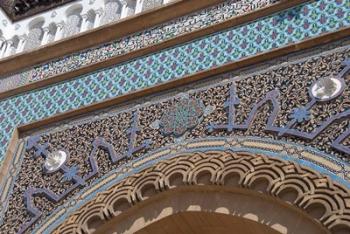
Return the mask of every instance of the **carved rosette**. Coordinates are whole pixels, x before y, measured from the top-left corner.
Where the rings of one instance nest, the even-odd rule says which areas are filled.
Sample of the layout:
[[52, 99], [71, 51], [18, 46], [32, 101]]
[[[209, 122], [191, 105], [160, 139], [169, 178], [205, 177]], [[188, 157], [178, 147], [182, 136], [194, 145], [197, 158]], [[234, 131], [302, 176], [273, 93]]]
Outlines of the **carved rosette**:
[[183, 98], [177, 104], [173, 106], [164, 113], [160, 121], [160, 124], [162, 128], [162, 132], [166, 135], [170, 135], [172, 134], [176, 136], [180, 136], [184, 134], [187, 130], [193, 128], [198, 125], [200, 121], [200, 117], [202, 116], [204, 111], [204, 107], [203, 103], [199, 100], [195, 99]]

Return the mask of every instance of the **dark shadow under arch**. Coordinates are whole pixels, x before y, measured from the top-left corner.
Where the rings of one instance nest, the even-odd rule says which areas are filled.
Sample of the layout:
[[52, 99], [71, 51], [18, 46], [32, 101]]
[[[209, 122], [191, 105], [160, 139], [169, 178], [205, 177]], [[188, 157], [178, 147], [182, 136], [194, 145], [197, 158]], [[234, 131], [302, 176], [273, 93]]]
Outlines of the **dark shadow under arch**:
[[[94, 221], [93, 225], [87, 227], [90, 231], [95, 230], [98, 234], [126, 233], [199, 233], [203, 234], [210, 233], [230, 233], [227, 228], [220, 228], [220, 222], [227, 222], [231, 220], [232, 224], [230, 228], [236, 227], [237, 233], [242, 234], [265, 234], [292, 233], [323, 234], [330, 233], [323, 226], [305, 213], [300, 210], [277, 199], [256, 191], [253, 191], [240, 188], [215, 186], [201, 186], [195, 185], [176, 188], [163, 192], [159, 193], [144, 201], [137, 204], [116, 217], [101, 225], [101, 220], [97, 221], [95, 217], [90, 218]], [[199, 227], [201, 217], [210, 222], [206, 227]], [[182, 228], [178, 221], [190, 222], [197, 219], [197, 223], [190, 224], [184, 222]], [[208, 232], [215, 229], [220, 230], [220, 232]], [[177, 232], [181, 230], [184, 232]]]

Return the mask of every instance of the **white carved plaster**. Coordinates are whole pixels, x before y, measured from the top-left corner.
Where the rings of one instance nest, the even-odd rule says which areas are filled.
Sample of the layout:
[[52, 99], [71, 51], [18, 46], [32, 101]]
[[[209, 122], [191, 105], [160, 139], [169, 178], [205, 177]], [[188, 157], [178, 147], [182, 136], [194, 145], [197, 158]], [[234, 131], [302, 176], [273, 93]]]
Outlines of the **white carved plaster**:
[[35, 49], [46, 44], [66, 38], [81, 32], [87, 31], [105, 24], [117, 21], [124, 18], [141, 12], [145, 9], [147, 9], [174, 1], [175, 0], [85, 0], [79, 0], [73, 2], [19, 21], [13, 24], [0, 7], [0, 22], [1, 26], [0, 35], [0, 59], [21, 52]]

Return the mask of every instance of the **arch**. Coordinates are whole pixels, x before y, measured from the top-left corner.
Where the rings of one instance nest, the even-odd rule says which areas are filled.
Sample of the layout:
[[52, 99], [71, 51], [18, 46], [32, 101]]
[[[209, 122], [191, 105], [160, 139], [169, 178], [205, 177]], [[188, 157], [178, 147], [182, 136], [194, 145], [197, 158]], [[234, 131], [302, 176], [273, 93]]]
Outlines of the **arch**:
[[66, 17], [68, 17], [75, 14], [79, 14], [80, 15], [83, 9], [83, 6], [80, 4], [75, 4], [71, 6], [66, 10], [65, 14], [66, 12]]
[[96, 14], [94, 10], [91, 9], [86, 13], [87, 17], [87, 23], [88, 21], [87, 29], [91, 29], [95, 26], [94, 25], [96, 18]]
[[127, 0], [122, 4], [126, 4], [126, 7], [125, 12], [124, 12], [122, 17], [125, 17], [135, 14], [136, 9], [137, 1]]
[[48, 34], [49, 34], [48, 36], [47, 43], [52, 42], [54, 41], [58, 28], [56, 24], [57, 23], [50, 23], [48, 26], [48, 31], [49, 29]]
[[33, 19], [28, 25], [29, 32], [26, 39], [25, 45], [23, 50], [26, 51], [34, 49], [38, 47], [42, 44], [43, 37], [44, 35], [43, 28], [42, 28], [45, 22], [45, 19], [42, 17], [38, 17], [40, 18]]
[[122, 5], [121, 5], [120, 1], [116, 0], [106, 0], [105, 3], [105, 7], [104, 14], [102, 18], [102, 24], [107, 24], [112, 22], [118, 20], [121, 16]]
[[[247, 222], [252, 225], [255, 225], [274, 234], [281, 233], [299, 233], [301, 227], [303, 227], [303, 233], [314, 234], [324, 234], [328, 232], [323, 226], [310, 217], [291, 206], [287, 207], [276, 199], [261, 194], [253, 191], [247, 191], [243, 189], [231, 188], [220, 189], [216, 186], [189, 186], [187, 187], [177, 188], [160, 193], [147, 200], [142, 202], [127, 210], [121, 215], [115, 217], [105, 222], [96, 215], [92, 215], [87, 219], [85, 232], [92, 233], [92, 228], [98, 233], [137, 233], [156, 225], [161, 222], [180, 214], [181, 216], [192, 215], [229, 216], [231, 221], [234, 221], [242, 227]], [[171, 234], [175, 230], [169, 230]], [[247, 227], [242, 228], [247, 231]], [[239, 233], [247, 233], [245, 232], [236, 232]], [[191, 228], [195, 228], [194, 224]]]
[[14, 53], [16, 49], [17, 51], [19, 44], [20, 40], [18, 36], [16, 35], [14, 36], [13, 36], [11, 40], [13, 43], [12, 45], [14, 49]]
[[32, 28], [29, 32], [27, 36], [26, 42], [24, 48], [25, 51], [33, 49], [39, 47], [43, 38], [43, 32], [42, 28]]
[[15, 54], [17, 46], [18, 46], [19, 40], [19, 39], [17, 35], [14, 35], [10, 40], [4, 41], [4, 42], [1, 48], [0, 48], [1, 50], [4, 49], [4, 52], [3, 57], [9, 56]]
[[[80, 208], [68, 218], [56, 229], [56, 233], [76, 233], [83, 232], [90, 233], [94, 230], [103, 230], [112, 223], [119, 227], [133, 228], [132, 223], [137, 223], [140, 217], [131, 218], [134, 210], [138, 212], [150, 203], [153, 210], [163, 199], [173, 197], [168, 194], [175, 194], [174, 199], [184, 196], [183, 200], [173, 204], [189, 204], [179, 210], [175, 207], [169, 207], [169, 201], [164, 202], [165, 206], [159, 210], [159, 214], [163, 214], [170, 210], [167, 215], [172, 215], [174, 211], [207, 211], [216, 212], [220, 210], [229, 214], [258, 221], [282, 217], [281, 213], [292, 212], [282, 220], [270, 220], [271, 227], [283, 233], [296, 227], [296, 223], [288, 223], [288, 220], [298, 220], [298, 222], [307, 222], [308, 228], [316, 228], [319, 232], [304, 232], [308, 233], [326, 233], [330, 231], [339, 234], [350, 230], [350, 208], [349, 204], [350, 196], [350, 190], [330, 180], [330, 178], [308, 168], [289, 161], [258, 154], [243, 152], [234, 152], [229, 151], [213, 151], [185, 153], [173, 158], [162, 161], [155, 165], [125, 179], [99, 194]], [[254, 213], [254, 209], [258, 211], [260, 206], [256, 203], [261, 199], [265, 200], [260, 204], [280, 204], [284, 211], [274, 211], [274, 215], [263, 216], [269, 211], [269, 207], [263, 207], [261, 214]], [[252, 198], [244, 203], [246, 208], [250, 204], [256, 204], [248, 211], [234, 212], [245, 197]], [[219, 202], [214, 206], [213, 198], [223, 195], [218, 201], [226, 201], [226, 206]], [[125, 226], [119, 222], [125, 217], [133, 222]], [[199, 194], [208, 194], [212, 192], [211, 196], [206, 200]], [[226, 207], [231, 205], [236, 206], [234, 209]], [[199, 201], [207, 201], [201, 204], [198, 208]], [[198, 200], [189, 199], [197, 196]], [[188, 210], [188, 207], [196, 208]]]
[[43, 17], [40, 17], [36, 18], [32, 20], [28, 23], [28, 30], [35, 28], [36, 28], [40, 27], [39, 28], [43, 27], [43, 26], [45, 23], [45, 18]]
[[187, 211], [185, 212], [181, 212], [162, 218], [162, 219], [148, 225], [138, 231], [137, 234], [149, 233], [154, 234], [172, 233], [181, 234], [195, 233], [202, 234], [214, 234], [212, 233], [229, 234], [235, 233], [242, 234], [278, 234], [281, 233], [268, 226], [257, 222], [253, 220], [216, 212], [192, 211]]
[[80, 32], [80, 31], [82, 24], [82, 20], [81, 13], [83, 8], [81, 4], [77, 4], [70, 7], [66, 10], [66, 13], [67, 19], [64, 26], [64, 36], [66, 37], [74, 35]]

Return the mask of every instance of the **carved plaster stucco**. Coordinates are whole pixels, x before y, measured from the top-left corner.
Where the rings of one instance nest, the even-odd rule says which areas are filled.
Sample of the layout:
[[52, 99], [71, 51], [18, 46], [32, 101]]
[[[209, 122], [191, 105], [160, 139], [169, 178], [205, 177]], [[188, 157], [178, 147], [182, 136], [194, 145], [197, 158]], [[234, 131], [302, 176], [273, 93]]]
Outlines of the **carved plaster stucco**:
[[270, 195], [289, 202], [305, 211], [310, 213], [311, 218], [313, 212], [319, 208], [323, 210], [320, 217], [314, 217], [328, 229], [336, 234], [341, 229], [350, 231], [350, 223], [348, 219], [350, 212], [349, 200], [350, 196], [349, 190], [333, 182], [326, 177], [308, 168], [279, 159], [272, 159], [261, 155], [257, 155], [241, 152], [236, 153], [228, 151], [209, 151], [184, 154], [170, 160], [165, 160], [133, 176], [127, 178], [119, 183], [100, 193], [93, 199], [80, 208], [56, 229], [54, 233], [91, 233], [97, 227], [92, 224], [99, 223], [99, 226], [131, 207], [159, 193], [182, 186], [208, 185], [242, 187], [246, 189], [259, 190]]
[[[171, 146], [182, 145], [186, 142], [210, 138], [222, 138], [226, 141], [232, 137], [255, 137], [260, 139], [257, 144], [253, 142], [237, 143], [232, 142], [221, 145], [232, 144], [232, 148], [243, 147], [261, 150], [272, 144], [260, 140], [281, 141], [271, 149], [271, 155], [291, 161], [297, 160], [297, 164], [310, 168], [326, 178], [327, 182], [339, 184], [340, 191], [349, 186], [350, 168], [346, 162], [348, 157], [347, 151], [349, 143], [346, 130], [349, 123], [348, 110], [349, 91], [346, 85], [339, 96], [327, 102], [313, 102], [309, 92], [310, 87], [321, 78], [332, 76], [342, 80], [347, 85], [349, 81], [347, 59], [349, 55], [349, 49], [344, 47], [320, 56], [313, 57], [301, 62], [281, 66], [262, 73], [240, 78], [233, 78], [211, 85], [180, 94], [176, 90], [174, 95], [138, 105], [132, 105], [130, 109], [117, 110], [97, 118], [91, 117], [56, 130], [50, 130], [37, 136], [33, 135], [26, 140], [26, 148], [22, 154], [20, 145], [16, 161], [20, 158], [22, 167], [15, 178], [16, 182], [8, 185], [12, 197], [8, 200], [4, 200], [4, 223], [0, 229], [9, 232], [35, 230], [52, 225], [50, 230], [59, 225], [62, 219], [54, 218], [56, 213], [60, 214], [71, 205], [70, 212], [63, 212], [67, 215], [76, 210], [75, 201], [87, 202], [86, 197], [75, 199], [85, 189], [90, 190], [110, 173], [114, 171], [114, 176], [125, 175], [137, 168], [136, 164], [144, 157], [158, 158], [147, 153]], [[43, 172], [43, 165], [49, 153], [64, 149], [69, 158], [56, 173], [47, 173]], [[175, 134], [165, 131], [161, 122], [163, 115], [170, 111], [175, 111], [174, 118], [167, 118], [171, 122], [181, 123], [181, 130]], [[199, 111], [188, 115], [189, 109], [180, 103], [188, 103], [188, 100], [200, 100], [202, 106]], [[309, 102], [313, 103], [308, 110], [310, 113], [306, 119], [295, 113], [296, 109], [308, 106]], [[320, 127], [325, 128], [310, 138], [295, 134], [292, 129], [307, 135]], [[291, 150], [286, 146], [293, 141], [297, 146]], [[345, 148], [334, 147], [334, 142], [341, 138], [339, 144]], [[191, 147], [195, 149], [201, 144], [193, 143]], [[195, 121], [187, 121], [186, 117], [195, 118]], [[327, 227], [332, 228], [333, 224], [324, 223]], [[292, 125], [293, 118], [297, 120]], [[189, 143], [183, 146], [189, 148]], [[246, 148], [240, 151], [247, 152]], [[96, 192], [107, 189], [102, 188]]]

